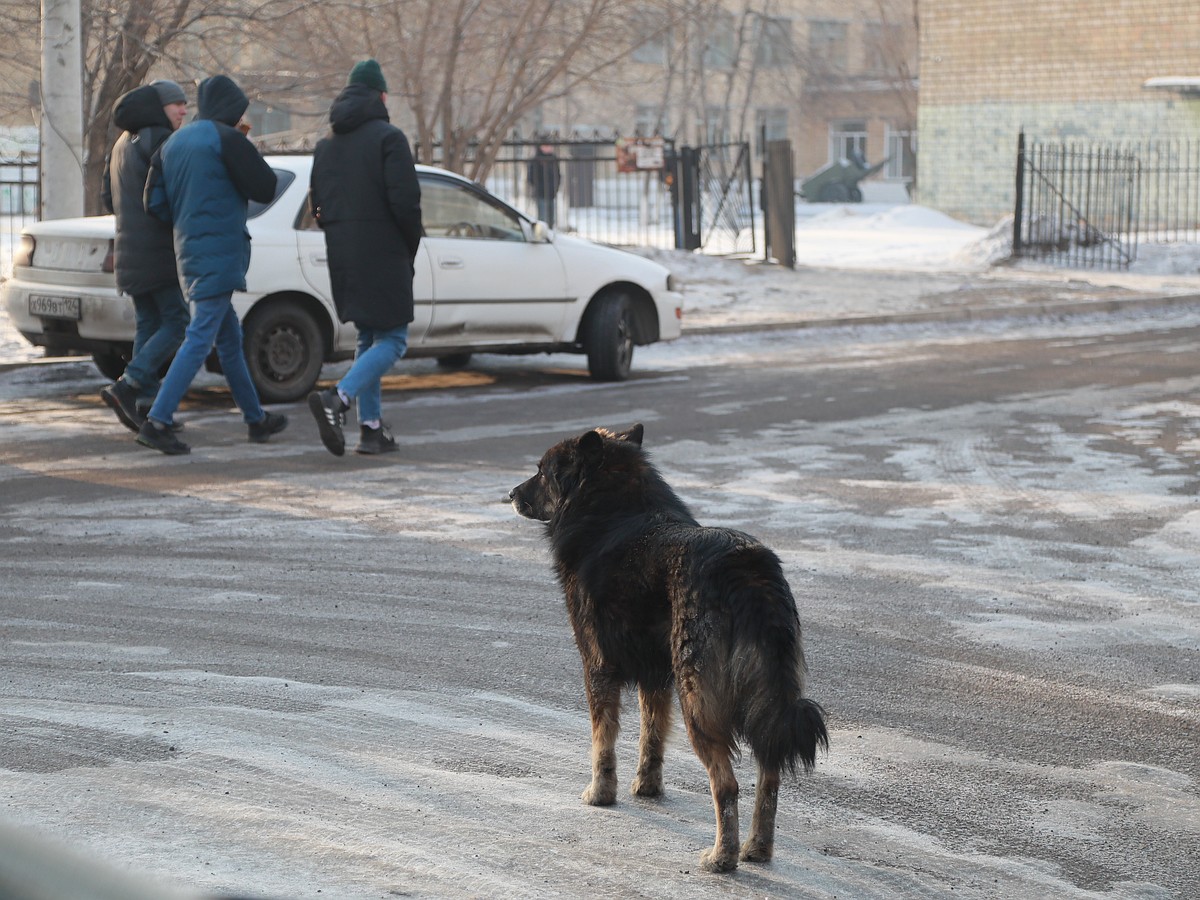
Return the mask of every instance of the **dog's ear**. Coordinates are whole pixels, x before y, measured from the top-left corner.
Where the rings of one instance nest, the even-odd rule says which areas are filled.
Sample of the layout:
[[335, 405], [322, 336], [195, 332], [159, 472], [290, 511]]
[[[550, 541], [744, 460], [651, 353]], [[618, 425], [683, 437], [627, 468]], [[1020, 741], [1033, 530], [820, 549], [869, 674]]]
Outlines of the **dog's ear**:
[[580, 456], [586, 463], [596, 464], [600, 462], [603, 454], [603, 438], [597, 431], [591, 430], [580, 437], [578, 447]]
[[642, 423], [637, 423], [627, 430], [613, 435], [615, 439], [634, 444], [640, 447], [643, 441], [644, 427]]

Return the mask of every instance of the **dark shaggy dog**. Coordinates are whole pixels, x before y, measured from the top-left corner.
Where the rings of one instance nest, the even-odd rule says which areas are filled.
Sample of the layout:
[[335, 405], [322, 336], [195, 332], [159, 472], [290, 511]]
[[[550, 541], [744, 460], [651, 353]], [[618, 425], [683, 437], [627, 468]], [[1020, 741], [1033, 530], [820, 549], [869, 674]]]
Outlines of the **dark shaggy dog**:
[[750, 746], [759, 768], [751, 833], [739, 851], [742, 860], [765, 862], [772, 857], [780, 772], [813, 768], [818, 746], [829, 746], [822, 708], [803, 696], [805, 669], [796, 605], [776, 555], [748, 534], [700, 525], [642, 452], [642, 425], [619, 434], [596, 430], [559, 443], [545, 453], [534, 476], [511, 491], [510, 500], [519, 514], [545, 523], [581, 658], [592, 723], [592, 781], [581, 797], [592, 806], [616, 802], [616, 751], [621, 687], [637, 684], [641, 716], [640, 757], [631, 792], [643, 797], [661, 796], [663, 756], [675, 687], [691, 743], [708, 772], [716, 814], [716, 845], [701, 856], [701, 867], [712, 872], [732, 871], [739, 863], [738, 785], [732, 766], [739, 740]]

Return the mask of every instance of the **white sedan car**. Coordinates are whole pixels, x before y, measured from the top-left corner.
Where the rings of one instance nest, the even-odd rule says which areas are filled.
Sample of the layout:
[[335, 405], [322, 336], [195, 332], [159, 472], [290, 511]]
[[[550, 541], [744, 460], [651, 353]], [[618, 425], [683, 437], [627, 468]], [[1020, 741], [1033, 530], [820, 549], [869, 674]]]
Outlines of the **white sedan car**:
[[[425, 233], [415, 265], [415, 319], [410, 328], [409, 356], [435, 357], [445, 365], [464, 365], [473, 353], [586, 353], [590, 375], [599, 380], [622, 380], [629, 375], [634, 346], [673, 339], [680, 335], [682, 301], [666, 268], [636, 255], [550, 231], [461, 176], [437, 168], [418, 166]], [[279, 179], [276, 199], [268, 205], [251, 204], [252, 255], [245, 294], [235, 294], [234, 304], [242, 320], [248, 364], [263, 402], [286, 402], [305, 396], [317, 381], [323, 364], [352, 357], [355, 345], [354, 326], [339, 323], [332, 300], [324, 237], [306, 210], [311, 156], [267, 156]], [[117, 293], [112, 269], [113, 217], [104, 216], [39, 222], [24, 229], [12, 276], [2, 287], [8, 316], [26, 339], [53, 352], [89, 351], [106, 377], [118, 378], [129, 356], [135, 329], [132, 300]]]

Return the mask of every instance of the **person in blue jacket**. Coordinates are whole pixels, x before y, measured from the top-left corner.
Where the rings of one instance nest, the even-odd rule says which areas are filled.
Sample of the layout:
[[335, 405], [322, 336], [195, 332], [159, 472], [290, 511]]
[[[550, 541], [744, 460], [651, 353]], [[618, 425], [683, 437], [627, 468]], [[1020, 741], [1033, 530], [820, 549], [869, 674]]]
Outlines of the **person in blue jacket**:
[[193, 319], [136, 438], [138, 443], [168, 454], [184, 454], [191, 451], [170, 429], [176, 409], [214, 344], [226, 381], [249, 429], [249, 440], [260, 443], [286, 428], [287, 416], [263, 410], [245, 360], [242, 330], [232, 303], [232, 292], [245, 290], [251, 250], [247, 222], [248, 199], [268, 204], [275, 196], [276, 176], [239, 125], [249, 104], [246, 95], [231, 78], [218, 74], [199, 84], [196, 119], [173, 134], [154, 155], [145, 191], [146, 211], [173, 225], [175, 254], [187, 297], [194, 305]]

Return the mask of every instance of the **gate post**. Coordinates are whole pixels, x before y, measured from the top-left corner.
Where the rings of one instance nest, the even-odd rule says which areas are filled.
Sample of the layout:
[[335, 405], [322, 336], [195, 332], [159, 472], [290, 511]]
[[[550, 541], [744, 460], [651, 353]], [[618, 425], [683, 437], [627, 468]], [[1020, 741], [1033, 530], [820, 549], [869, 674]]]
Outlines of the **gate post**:
[[678, 170], [675, 217], [675, 243], [677, 249], [695, 250], [700, 248], [700, 206], [699, 163], [700, 151], [696, 148], [684, 146], [680, 150], [677, 160]]
[[1012, 245], [1012, 254], [1014, 258], [1021, 255], [1021, 244], [1024, 191], [1025, 157], [1025, 133], [1021, 128], [1018, 138], [1015, 180], [1015, 200]]
[[765, 255], [767, 259], [774, 258], [780, 265], [795, 269], [795, 196], [794, 165], [792, 147], [790, 140], [775, 140], [767, 143], [763, 182], [764, 230], [766, 238]]

